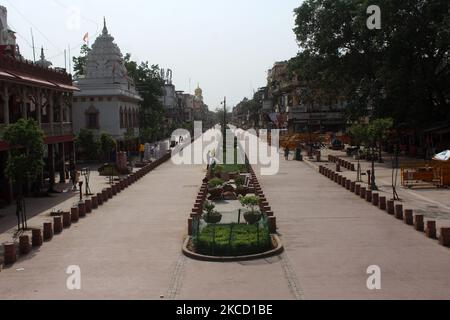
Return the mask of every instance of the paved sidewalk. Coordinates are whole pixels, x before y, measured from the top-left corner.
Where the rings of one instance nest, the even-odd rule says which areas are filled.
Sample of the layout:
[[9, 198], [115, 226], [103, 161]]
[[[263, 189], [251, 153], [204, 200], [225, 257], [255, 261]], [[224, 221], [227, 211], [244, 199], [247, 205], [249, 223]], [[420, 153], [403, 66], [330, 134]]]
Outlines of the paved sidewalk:
[[[383, 213], [379, 210], [315, 172], [307, 163], [282, 160], [280, 173], [275, 176], [265, 176], [259, 179], [276, 215], [281, 234], [287, 250], [286, 254], [290, 259], [306, 299], [450, 299], [450, 250], [439, 245], [433, 240], [427, 239], [423, 234]], [[382, 291], [369, 291], [366, 286], [367, 276], [366, 271], [370, 265], [379, 265], [382, 271]]]
[[[431, 219], [436, 220], [438, 228], [450, 226], [450, 189], [439, 189], [432, 186], [426, 187], [415, 187], [411, 189], [405, 188], [401, 186], [400, 173], [399, 169], [397, 192], [405, 208], [410, 209], [414, 209], [415, 213], [424, 215], [426, 220]], [[386, 196], [389, 200], [393, 197], [392, 190], [392, 163], [391, 156], [384, 154], [384, 163], [375, 162], [376, 170], [376, 180], [380, 195]], [[322, 159], [326, 160], [329, 154], [335, 155], [356, 165], [357, 161], [352, 158], [347, 156], [345, 152], [328, 150], [324, 150]], [[342, 175], [349, 179], [356, 180], [356, 172], [351, 172], [341, 167]], [[367, 170], [371, 170], [371, 162], [365, 161], [361, 161], [362, 172], [366, 172]], [[415, 160], [410, 158], [400, 157], [400, 163], [416, 162], [421, 160]], [[321, 164], [335, 170], [336, 168], [335, 164], [322, 162]], [[362, 185], [368, 187], [368, 176], [363, 176], [363, 181]], [[313, 161], [309, 162], [318, 168], [319, 163]]]
[[[159, 299], [161, 295], [166, 295], [173, 283], [173, 275], [181, 255], [181, 248], [186, 231], [186, 220], [205, 173], [203, 168], [174, 166], [170, 161], [161, 166], [87, 217], [47, 243], [39, 250], [0, 273], [0, 299]], [[68, 291], [66, 287], [66, 268], [71, 265], [81, 266], [82, 278], [82, 291]]]

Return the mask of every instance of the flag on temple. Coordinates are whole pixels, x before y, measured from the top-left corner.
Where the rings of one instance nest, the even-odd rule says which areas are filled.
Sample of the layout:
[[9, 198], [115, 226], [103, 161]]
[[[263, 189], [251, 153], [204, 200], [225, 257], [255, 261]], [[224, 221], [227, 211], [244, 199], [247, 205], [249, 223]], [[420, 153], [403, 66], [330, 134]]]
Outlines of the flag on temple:
[[89, 37], [89, 33], [86, 33], [83, 38], [83, 40], [86, 44], [88, 41]]

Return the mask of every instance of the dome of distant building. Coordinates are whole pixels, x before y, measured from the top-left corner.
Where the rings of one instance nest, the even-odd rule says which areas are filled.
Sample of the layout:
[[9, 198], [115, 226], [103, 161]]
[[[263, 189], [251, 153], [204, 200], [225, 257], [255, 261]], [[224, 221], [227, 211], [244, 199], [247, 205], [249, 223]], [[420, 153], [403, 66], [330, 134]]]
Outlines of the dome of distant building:
[[44, 52], [44, 48], [42, 46], [41, 51], [41, 53], [40, 60], [36, 61], [36, 64], [42, 67], [47, 68], [51, 67], [52, 65], [52, 63], [50, 61], [46, 60]]
[[195, 96], [200, 99], [203, 100], [203, 91], [198, 85], [198, 87], [195, 91]]

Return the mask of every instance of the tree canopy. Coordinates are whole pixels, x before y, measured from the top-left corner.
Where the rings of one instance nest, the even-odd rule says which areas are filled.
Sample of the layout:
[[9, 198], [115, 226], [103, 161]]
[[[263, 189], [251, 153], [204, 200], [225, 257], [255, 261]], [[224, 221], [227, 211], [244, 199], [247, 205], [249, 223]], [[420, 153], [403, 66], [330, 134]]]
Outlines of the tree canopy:
[[343, 96], [348, 103], [348, 115], [351, 121], [364, 116], [381, 117], [392, 117], [396, 124], [406, 124], [410, 127], [427, 124], [437, 118], [450, 120], [450, 82], [449, 71], [450, 19], [447, 0], [381, 0], [376, 3], [381, 9], [382, 30], [367, 28], [366, 22], [369, 16], [366, 10], [371, 3], [367, 0], [306, 0], [295, 12], [296, 20], [294, 29], [300, 49], [299, 55], [290, 61], [290, 70], [294, 72], [315, 91], [328, 96]]
[[148, 62], [143, 62], [139, 64], [131, 59], [131, 54], [127, 53], [125, 56], [124, 61], [129, 75], [135, 82], [137, 90], [143, 99], [141, 104], [140, 119], [141, 140], [144, 142], [148, 142], [156, 140], [160, 138], [164, 135], [163, 128], [164, 130], [163, 122], [165, 109], [160, 100], [161, 96], [163, 96], [163, 89], [164, 81], [161, 77], [160, 69], [158, 65], [152, 65], [150, 66]]

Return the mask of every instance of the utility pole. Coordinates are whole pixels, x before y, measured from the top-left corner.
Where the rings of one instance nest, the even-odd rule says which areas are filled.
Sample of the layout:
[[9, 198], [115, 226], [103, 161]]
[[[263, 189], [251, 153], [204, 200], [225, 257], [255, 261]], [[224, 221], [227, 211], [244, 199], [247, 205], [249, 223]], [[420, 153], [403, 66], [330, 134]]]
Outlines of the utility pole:
[[224, 103], [223, 101], [224, 109], [223, 127], [223, 150], [226, 150], [226, 131], [227, 113], [227, 99], [228, 98], [224, 97]]

